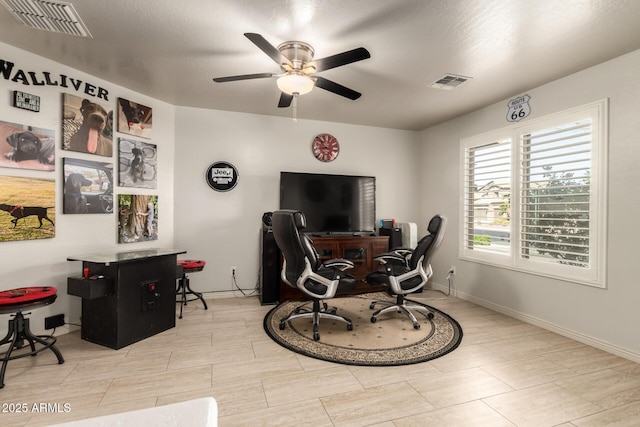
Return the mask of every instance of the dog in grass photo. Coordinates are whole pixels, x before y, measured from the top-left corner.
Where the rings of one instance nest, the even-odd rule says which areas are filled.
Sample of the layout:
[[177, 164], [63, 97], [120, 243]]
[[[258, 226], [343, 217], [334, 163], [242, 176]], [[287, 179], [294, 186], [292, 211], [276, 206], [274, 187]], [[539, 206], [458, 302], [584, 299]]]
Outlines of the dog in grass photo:
[[0, 209], [7, 212], [15, 218], [10, 221], [15, 225], [13, 225], [14, 229], [18, 224], [18, 220], [24, 218], [31, 216], [37, 216], [39, 223], [38, 228], [41, 228], [43, 224], [43, 219], [47, 220], [53, 225], [55, 225], [53, 221], [47, 216], [47, 209], [53, 209], [53, 207], [38, 207], [15, 205], [11, 205], [3, 203], [0, 203]]
[[56, 213], [55, 180], [26, 177], [0, 176], [0, 242], [29, 240], [55, 238], [56, 222]]

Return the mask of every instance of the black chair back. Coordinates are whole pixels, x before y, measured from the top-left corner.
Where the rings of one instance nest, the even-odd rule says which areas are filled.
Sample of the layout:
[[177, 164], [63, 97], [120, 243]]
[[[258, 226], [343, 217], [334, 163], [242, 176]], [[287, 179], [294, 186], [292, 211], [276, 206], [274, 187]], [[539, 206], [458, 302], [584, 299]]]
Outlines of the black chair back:
[[347, 260], [337, 259], [329, 260], [321, 263], [310, 239], [300, 231], [306, 227], [306, 219], [302, 212], [295, 210], [280, 210], [273, 213], [272, 218], [272, 228], [273, 236], [284, 258], [284, 263], [280, 278], [288, 285], [298, 289], [312, 299], [312, 308], [300, 306], [285, 318], [280, 320], [279, 329], [284, 330], [287, 323], [298, 318], [311, 318], [313, 323], [313, 337], [316, 341], [320, 339], [319, 328], [319, 319], [325, 318], [346, 323], [348, 332], [354, 328], [351, 320], [336, 313], [337, 308], [328, 306], [323, 300], [334, 297], [339, 285], [355, 283], [355, 278], [342, 274], [342, 268], [353, 268], [353, 263]]
[[425, 269], [427, 268], [431, 261], [431, 258], [442, 241], [444, 236], [446, 225], [446, 218], [441, 215], [435, 215], [430, 221], [427, 228], [429, 234], [428, 234], [419, 241], [409, 261], [409, 269], [414, 270], [422, 257], [422, 263]]
[[284, 280], [291, 286], [296, 287], [296, 282], [306, 268], [306, 261], [307, 259], [313, 271], [317, 269], [319, 258], [309, 238], [305, 235], [300, 233], [306, 226], [306, 218], [302, 212], [295, 210], [280, 210], [273, 213], [272, 218], [272, 229], [275, 240], [283, 255], [286, 264], [282, 275]]

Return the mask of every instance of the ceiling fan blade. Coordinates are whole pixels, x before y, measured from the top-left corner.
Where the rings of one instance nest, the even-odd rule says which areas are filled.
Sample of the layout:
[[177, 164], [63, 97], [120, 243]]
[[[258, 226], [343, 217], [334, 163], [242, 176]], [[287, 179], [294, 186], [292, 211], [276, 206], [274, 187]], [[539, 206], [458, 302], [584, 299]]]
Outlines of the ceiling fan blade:
[[331, 56], [315, 60], [316, 73], [318, 72], [345, 65], [351, 63], [370, 58], [371, 56], [367, 49], [362, 47]]
[[234, 76], [222, 77], [213, 78], [213, 81], [218, 83], [234, 81], [245, 80], [265, 78], [270, 78], [277, 74], [267, 73], [258, 73], [256, 74], [238, 75]]
[[265, 53], [275, 62], [280, 66], [283, 64], [290, 65], [288, 66], [293, 67], [293, 65], [289, 59], [282, 55], [278, 49], [268, 42], [264, 37], [259, 34], [255, 33], [244, 33], [245, 37], [246, 37]]
[[290, 106], [292, 102], [293, 98], [293, 95], [290, 95], [283, 92], [281, 92], [281, 94], [280, 99], [278, 104], [278, 108], [286, 108]]
[[328, 91], [347, 98], [353, 100], [355, 100], [361, 97], [361, 93], [358, 92], [339, 84], [322, 77], [318, 76], [313, 76], [316, 80], [315, 86]]

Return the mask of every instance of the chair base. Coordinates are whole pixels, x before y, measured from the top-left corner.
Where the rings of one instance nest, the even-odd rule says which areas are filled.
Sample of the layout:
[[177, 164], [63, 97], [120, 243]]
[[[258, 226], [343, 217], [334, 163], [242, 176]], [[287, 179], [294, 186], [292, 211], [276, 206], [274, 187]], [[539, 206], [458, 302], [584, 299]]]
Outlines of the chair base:
[[[0, 369], [0, 388], [4, 388], [4, 378], [8, 361], [28, 356], [35, 356], [40, 352], [49, 349], [56, 355], [59, 364], [63, 364], [64, 360], [60, 352], [55, 345], [57, 339], [51, 335], [34, 335], [30, 330], [29, 323], [29, 319], [24, 317], [22, 311], [18, 311], [13, 319], [9, 319], [8, 333], [0, 342], [0, 346], [9, 343], [7, 351], [0, 355], [2, 358], [2, 366]], [[29, 343], [31, 351], [29, 352], [11, 355], [15, 349], [20, 349], [25, 346], [25, 340]], [[36, 349], [36, 343], [43, 346]]]
[[374, 301], [371, 303], [369, 308], [373, 310], [377, 304], [385, 306], [373, 313], [371, 319], [371, 323], [376, 323], [379, 315], [392, 311], [396, 311], [405, 315], [412, 321], [413, 327], [415, 330], [420, 329], [420, 325], [417, 320], [412, 311], [416, 311], [421, 313], [429, 319], [434, 318], [434, 313], [426, 307], [418, 305], [406, 305], [404, 295], [396, 295], [396, 303], [385, 301]]
[[[190, 288], [189, 279], [186, 273], [178, 280], [178, 287], [175, 294], [181, 297], [175, 301], [180, 304], [180, 310], [179, 319], [182, 319], [183, 315], [183, 308], [188, 302], [200, 300], [203, 304], [206, 311], [208, 307], [203, 297], [202, 293], [194, 291]], [[193, 295], [195, 298], [187, 298], [187, 295]]]
[[335, 307], [329, 307], [326, 303], [322, 302], [323, 307], [320, 309], [321, 300], [315, 299], [313, 301], [313, 308], [310, 310], [303, 305], [299, 307], [289, 316], [280, 320], [279, 326], [280, 330], [284, 330], [287, 322], [299, 318], [313, 318], [313, 338], [316, 342], [320, 339], [319, 328], [319, 322], [321, 318], [330, 319], [341, 321], [347, 324], [347, 330], [349, 331], [353, 330], [353, 325], [351, 320], [343, 316], [337, 315]]

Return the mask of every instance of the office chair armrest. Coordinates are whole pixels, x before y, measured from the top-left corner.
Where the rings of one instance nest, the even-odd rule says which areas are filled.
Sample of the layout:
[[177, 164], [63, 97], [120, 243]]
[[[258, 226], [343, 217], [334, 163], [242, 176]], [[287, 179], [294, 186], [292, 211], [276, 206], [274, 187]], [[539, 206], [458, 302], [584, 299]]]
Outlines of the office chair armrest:
[[398, 248], [393, 248], [392, 247], [391, 252], [394, 252], [402, 256], [403, 257], [407, 257], [413, 254], [414, 250], [413, 248], [397, 247]]
[[382, 264], [393, 263], [397, 263], [406, 264], [405, 257], [399, 254], [394, 251], [390, 252], [378, 254], [373, 257], [373, 260], [380, 262]]
[[352, 268], [354, 267], [354, 263], [351, 261], [346, 259], [340, 258], [334, 258], [336, 259], [331, 259], [324, 262], [322, 266], [329, 268], [335, 268], [340, 270], [343, 271], [347, 269]]

